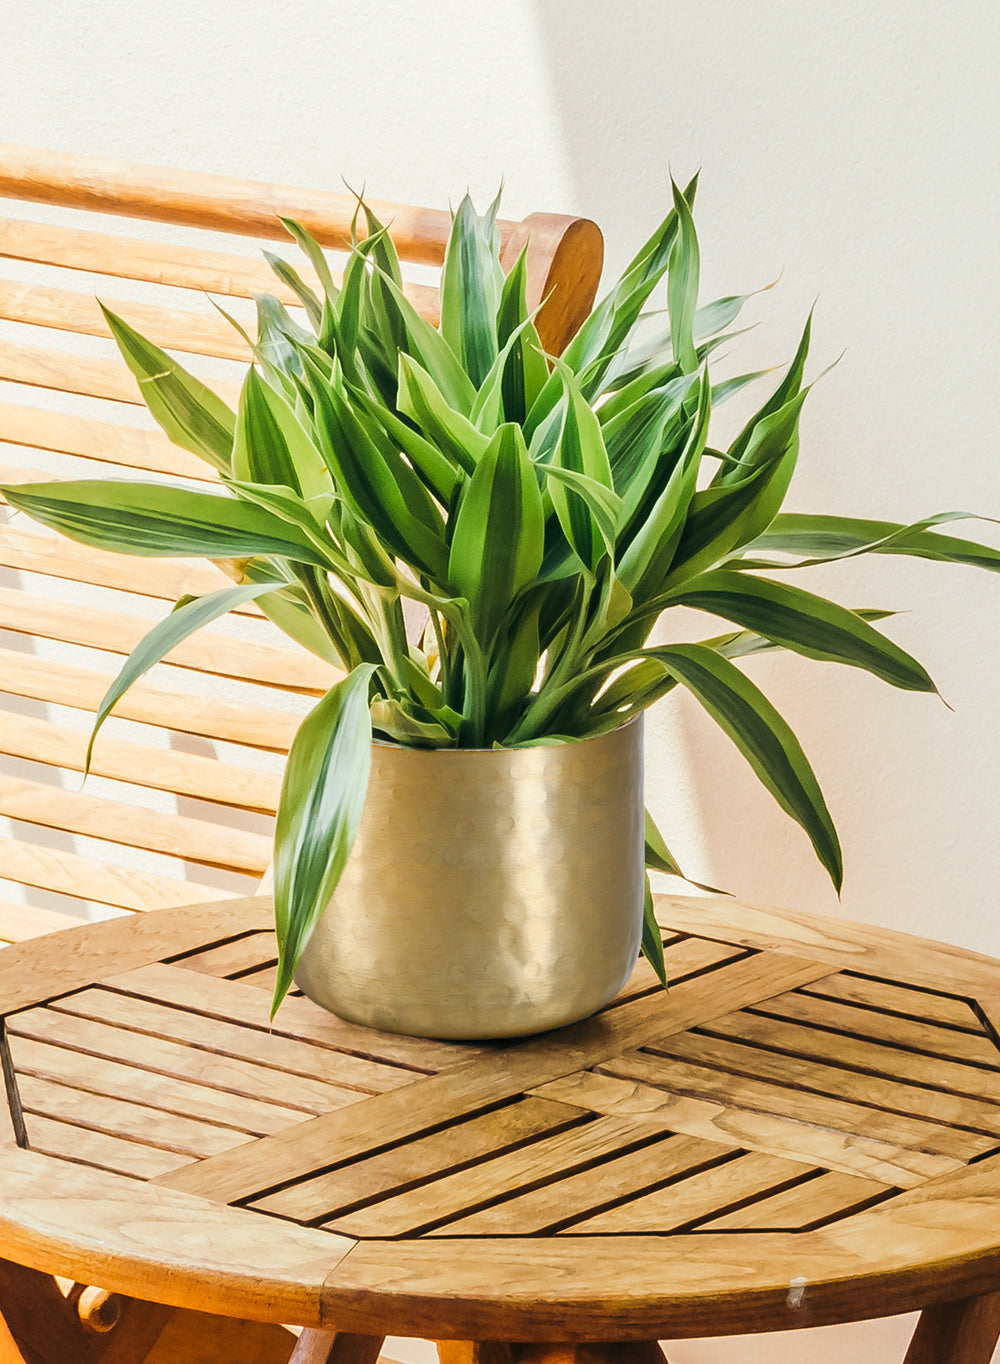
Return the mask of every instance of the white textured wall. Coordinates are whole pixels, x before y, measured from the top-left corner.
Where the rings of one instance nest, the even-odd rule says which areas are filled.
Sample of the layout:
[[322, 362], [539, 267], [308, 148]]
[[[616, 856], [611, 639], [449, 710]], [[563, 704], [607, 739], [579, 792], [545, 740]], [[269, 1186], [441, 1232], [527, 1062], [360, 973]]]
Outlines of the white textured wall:
[[[939, 509], [979, 509], [1000, 516], [997, 404], [1000, 316], [997, 263], [1000, 10], [994, 0], [887, 0], [875, 8], [856, 0], [703, 0], [696, 5], [650, 0], [388, 1], [369, 7], [332, 0], [242, 1], [7, 0], [0, 18], [0, 139], [320, 186], [366, 183], [373, 194], [439, 205], [470, 186], [483, 203], [503, 176], [510, 216], [540, 208], [588, 213], [606, 230], [610, 259], [618, 265], [666, 208], [668, 167], [680, 178], [702, 167], [699, 213], [707, 297], [783, 279], [750, 309], [760, 327], [742, 343], [747, 369], [786, 358], [816, 296], [815, 372], [846, 352], [807, 405], [802, 463], [789, 507], [911, 519]], [[785, 658], [757, 663], [754, 674], [797, 729], [823, 783], [846, 846], [844, 913], [1000, 952], [995, 886], [1000, 882], [1000, 756], [995, 681], [1000, 655], [1000, 578], [899, 560], [869, 559], [802, 580], [851, 604], [909, 610], [889, 629], [927, 664], [950, 704], [894, 692], [864, 675]], [[695, 872], [750, 898], [837, 911], [808, 848], [692, 708], [678, 705], [652, 717], [649, 796]], [[864, 1359], [881, 1360], [886, 1329], [858, 1328], [850, 1346]], [[746, 1359], [792, 1359], [790, 1340], [750, 1345]], [[675, 1361], [723, 1359], [718, 1347], [682, 1345]], [[810, 1344], [817, 1360], [847, 1343], [821, 1335]]]

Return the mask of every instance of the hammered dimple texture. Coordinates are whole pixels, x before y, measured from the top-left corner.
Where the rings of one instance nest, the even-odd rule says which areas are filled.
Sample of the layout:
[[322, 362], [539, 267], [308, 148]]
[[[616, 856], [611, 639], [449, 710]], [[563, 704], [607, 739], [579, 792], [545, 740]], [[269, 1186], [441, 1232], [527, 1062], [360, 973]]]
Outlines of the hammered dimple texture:
[[574, 744], [519, 750], [417, 750], [375, 744], [370, 785], [358, 839], [333, 900], [309, 943], [295, 980], [317, 1002], [348, 1020], [389, 1031], [444, 1038], [497, 1038], [541, 1031], [586, 1017], [614, 997], [634, 968], [641, 938], [643, 874], [642, 718], [608, 735]]

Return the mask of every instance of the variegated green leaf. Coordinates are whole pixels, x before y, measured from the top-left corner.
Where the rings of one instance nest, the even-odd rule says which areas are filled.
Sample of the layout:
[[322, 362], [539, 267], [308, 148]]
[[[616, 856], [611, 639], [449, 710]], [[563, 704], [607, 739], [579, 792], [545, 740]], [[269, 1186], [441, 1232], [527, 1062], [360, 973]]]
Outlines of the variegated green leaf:
[[441, 333], [463, 365], [476, 390], [483, 383], [498, 355], [497, 318], [503, 284], [503, 276], [492, 248], [490, 223], [480, 223], [468, 194], [465, 194], [455, 214], [441, 277]]
[[536, 578], [542, 562], [544, 535], [542, 500], [534, 467], [528, 456], [521, 429], [512, 423], [500, 428], [479, 461], [461, 499], [454, 525], [448, 572], [453, 593], [468, 600], [473, 627], [482, 642], [491, 640], [519, 592]]
[[327, 562], [309, 536], [285, 520], [264, 509], [230, 497], [159, 484], [105, 480], [90, 481], [11, 485], [1, 489], [10, 504], [40, 522], [82, 543], [110, 551], [141, 556], [232, 558], [274, 555], [323, 567]]
[[368, 694], [376, 667], [362, 664], [328, 692], [301, 724], [288, 755], [276, 824], [274, 871], [275, 920], [279, 957], [271, 1016], [286, 995], [307, 942], [335, 890], [354, 843], [367, 791], [372, 733]]
[[806, 657], [860, 667], [901, 689], [929, 692], [937, 690], [924, 668], [907, 653], [851, 611], [805, 590], [742, 573], [719, 570], [698, 576], [670, 595], [665, 603], [691, 607], [727, 619]]
[[170, 614], [152, 628], [132, 651], [116, 677], [105, 692], [97, 709], [87, 749], [84, 768], [85, 774], [89, 772], [94, 743], [101, 727], [117, 703], [133, 684], [181, 643], [200, 629], [247, 602], [260, 599], [274, 590], [270, 584], [249, 584], [227, 588], [204, 596], [187, 599], [178, 604]]
[[206, 385], [192, 376], [178, 363], [101, 304], [104, 316], [126, 364], [138, 382], [143, 400], [154, 418], [174, 443], [197, 455], [221, 472], [229, 472], [236, 417], [230, 408]]

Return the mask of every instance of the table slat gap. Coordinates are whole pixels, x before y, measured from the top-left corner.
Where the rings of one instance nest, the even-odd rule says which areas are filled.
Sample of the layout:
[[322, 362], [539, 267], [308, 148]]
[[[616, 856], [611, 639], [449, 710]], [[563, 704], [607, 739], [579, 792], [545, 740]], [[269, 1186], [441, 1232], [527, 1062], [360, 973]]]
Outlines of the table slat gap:
[[[870, 998], [849, 998], [843, 1002], [854, 1002], [914, 1021], [953, 1028], [957, 1031], [980, 1033], [973, 1006], [968, 998], [870, 974], [845, 969], [831, 975], [821, 988], [810, 986], [803, 987], [804, 992], [825, 999], [841, 1000], [841, 995], [836, 992], [841, 988], [848, 992], [852, 982], [857, 982], [861, 988], [868, 985], [879, 987], [873, 998], [883, 994], [898, 1004], [892, 1008], [888, 1002], [872, 1003]], [[916, 995], [935, 1002], [938, 1012], [933, 1014], [903, 1007], [906, 995]]]
[[[257, 1210], [276, 1213], [306, 1224], [319, 1224], [403, 1194], [478, 1165], [486, 1157], [497, 1158], [523, 1149], [541, 1138], [555, 1136], [593, 1121], [595, 1115], [580, 1108], [547, 1099], [524, 1098], [429, 1134], [398, 1144], [389, 1150], [288, 1184], [246, 1204]], [[338, 1172], [348, 1177], [346, 1186], [337, 1179]]]
[[[517, 1151], [479, 1163], [472, 1178], [462, 1172], [438, 1180], [407, 1193], [382, 1200], [359, 1212], [335, 1217], [321, 1224], [323, 1228], [362, 1238], [378, 1235], [424, 1236], [456, 1220], [501, 1205], [576, 1175], [590, 1174], [623, 1155], [666, 1143], [672, 1134], [627, 1120], [597, 1117], [566, 1132], [537, 1139]], [[437, 1213], [428, 1215], [436, 1203]]]
[[[280, 1099], [260, 1098], [269, 1078], [283, 1074], [257, 1059], [231, 1057], [186, 1043], [134, 1030], [130, 1025], [93, 1019], [47, 1007], [10, 1016], [14, 1035], [45, 1041], [57, 1047], [99, 1059], [111, 1059], [145, 1073], [188, 1081], [215, 1092], [269, 1103], [286, 1111], [307, 1117], [332, 1111], [328, 1100], [350, 1102], [353, 1095], [339, 1086], [287, 1072], [297, 1083], [282, 1085], [284, 1096]], [[190, 1066], [190, 1053], [217, 1058], [209, 1075], [202, 1077]], [[60, 1031], [60, 1020], [72, 1021], [73, 1027], [69, 1035]], [[156, 1043], [152, 1048], [142, 1043]]]
[[[462, 1216], [433, 1232], [433, 1236], [482, 1235], [555, 1235], [595, 1216], [631, 1202], [635, 1199], [677, 1184], [739, 1158], [745, 1151], [709, 1141], [671, 1133], [656, 1149], [657, 1163], [665, 1162], [668, 1170], [651, 1179], [643, 1167], [648, 1162], [649, 1148], [617, 1156], [605, 1165], [616, 1167], [615, 1174], [623, 1170], [632, 1186], [617, 1194], [604, 1197], [589, 1195], [581, 1187], [581, 1172], [553, 1182], [536, 1191], [518, 1191], [517, 1197]], [[553, 1204], [577, 1204], [575, 1210], [549, 1221]], [[634, 1155], [647, 1158], [636, 1163]]]
[[184, 1114], [172, 1113], [145, 1103], [102, 1094], [65, 1082], [50, 1080], [22, 1073], [17, 1077], [25, 1112], [54, 1121], [74, 1122], [84, 1129], [104, 1132], [108, 1135], [199, 1158], [253, 1139], [253, 1134]]
[[17, 1146], [23, 1149], [28, 1147], [28, 1140], [17, 1082], [15, 1066], [10, 1051], [6, 1017], [0, 1016], [0, 1068], [2, 1072], [4, 1088], [8, 1111], [11, 1133]]
[[[692, 1059], [709, 1069], [749, 1079], [767, 1078], [775, 1069], [768, 1058], [780, 1058], [790, 1072], [788, 1088], [803, 1094], [813, 1094], [826, 1098], [844, 1098], [845, 1084], [836, 1082], [839, 1075], [864, 1076], [877, 1082], [850, 1101], [870, 1110], [907, 1118], [927, 1116], [947, 1122], [948, 1129], [996, 1138], [1000, 1133], [1000, 1107], [981, 1099], [972, 1100], [909, 1082], [896, 1076], [889, 1082], [867, 1072], [809, 1058], [801, 1059], [790, 1053], [735, 1042], [724, 1036], [717, 1038], [695, 1029], [683, 1035], [664, 1039], [639, 1049], [642, 1054], [669, 1059]], [[944, 1119], [932, 1110], [948, 1106], [928, 1101], [954, 1099], [953, 1107], [963, 1116]], [[918, 1093], [924, 1101], [915, 1108], [908, 1108], [901, 1100], [912, 1095], [915, 1103]]]
[[[756, 1076], [742, 1076], [690, 1062], [674, 1062], [666, 1076], [654, 1066], [652, 1058], [636, 1051], [594, 1068], [598, 1075], [638, 1081], [672, 1096], [685, 1096], [700, 1100], [711, 1099], [766, 1118], [803, 1119], [803, 1093]], [[809, 1096], [808, 1117], [849, 1137], [868, 1135], [908, 1150], [956, 1158], [961, 1162], [992, 1147], [992, 1138], [953, 1130], [946, 1125], [911, 1115], [901, 1116], [868, 1108], [856, 1101], [817, 1093]]]
[[[312, 1049], [287, 1039], [274, 1038], [276, 1043], [286, 1042], [286, 1050], [275, 1044], [263, 1057], [256, 1053], [250, 1041], [256, 1031], [261, 1037], [259, 1044], [268, 1045], [268, 1033], [237, 1024], [226, 1024], [203, 1014], [196, 1015], [181, 1007], [170, 1005], [153, 1005], [132, 996], [109, 990], [96, 988], [63, 997], [49, 1008], [56, 1012], [107, 1022], [114, 1010], [108, 1000], [132, 1000], [145, 1009], [121, 1011], [114, 1023], [136, 1033], [182, 1044], [221, 1057], [247, 1060], [285, 1074], [324, 1081], [365, 1096], [380, 1092], [377, 1088], [344, 1077], [332, 1078], [317, 1074], [317, 1062]], [[206, 1036], [190, 1035], [199, 1024], [215, 1024], [216, 1031]], [[294, 1055], [298, 1061], [297, 1066], [290, 1063]]]
[[208, 944], [201, 944], [190, 949], [166, 955], [162, 959], [162, 965], [176, 965], [197, 957], [262, 934], [266, 931], [258, 928], [248, 928], [242, 931], [230, 934]]
[[1000, 1069], [1000, 1050], [985, 1030], [978, 1034], [935, 1022], [910, 1020], [900, 1015], [889, 1015], [859, 1003], [827, 999], [802, 991], [794, 991], [745, 1011], [770, 1019], [787, 1020], [838, 1034], [986, 1070]]
[[[784, 1025], [774, 1036], [763, 1035], [747, 1021], [752, 1018], [765, 1016], [749, 1010], [737, 1015], [732, 1015], [693, 1031], [693, 1035], [726, 1042], [735, 1041], [760, 1051], [810, 1062], [832, 1065], [834, 1056], [837, 1069], [888, 1080], [923, 1090], [969, 1098], [1000, 1107], [1000, 1091], [994, 1099], [983, 1093], [981, 1088], [965, 1089], [959, 1087], [960, 1083], [971, 1083], [975, 1077], [989, 1075], [991, 1068], [966, 1066], [960, 1062], [947, 1063], [914, 1048], [897, 1047], [879, 1040], [858, 1039], [858, 1045], [871, 1052], [869, 1063], [864, 1063], [859, 1055], [854, 1059], [834, 1045], [824, 1048], [818, 1043], [823, 1036], [833, 1039], [846, 1035], [830, 1032], [819, 1025], [805, 1023], [790, 1025], [783, 1019], [774, 1020]], [[938, 1081], [905, 1073], [906, 1058], [931, 1060], [940, 1077]], [[808, 1047], [803, 1033], [815, 1034], [816, 1048]], [[947, 1076], [954, 1076], [954, 1084], [948, 1081]], [[800, 1037], [800, 1045], [793, 1044]]]

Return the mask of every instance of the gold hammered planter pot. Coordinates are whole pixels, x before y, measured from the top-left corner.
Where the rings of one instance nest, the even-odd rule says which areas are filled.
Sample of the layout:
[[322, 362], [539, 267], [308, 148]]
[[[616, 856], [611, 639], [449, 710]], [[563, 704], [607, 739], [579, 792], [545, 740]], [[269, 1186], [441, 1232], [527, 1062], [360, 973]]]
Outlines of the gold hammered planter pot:
[[306, 948], [295, 981], [312, 1000], [345, 1019], [387, 1031], [434, 1038], [492, 1039], [535, 1033], [577, 1021], [599, 1009], [619, 992], [636, 964], [641, 938], [644, 879], [642, 716], [609, 734], [575, 743], [514, 750], [420, 750], [375, 743], [368, 796], [355, 847], [335, 895]]

